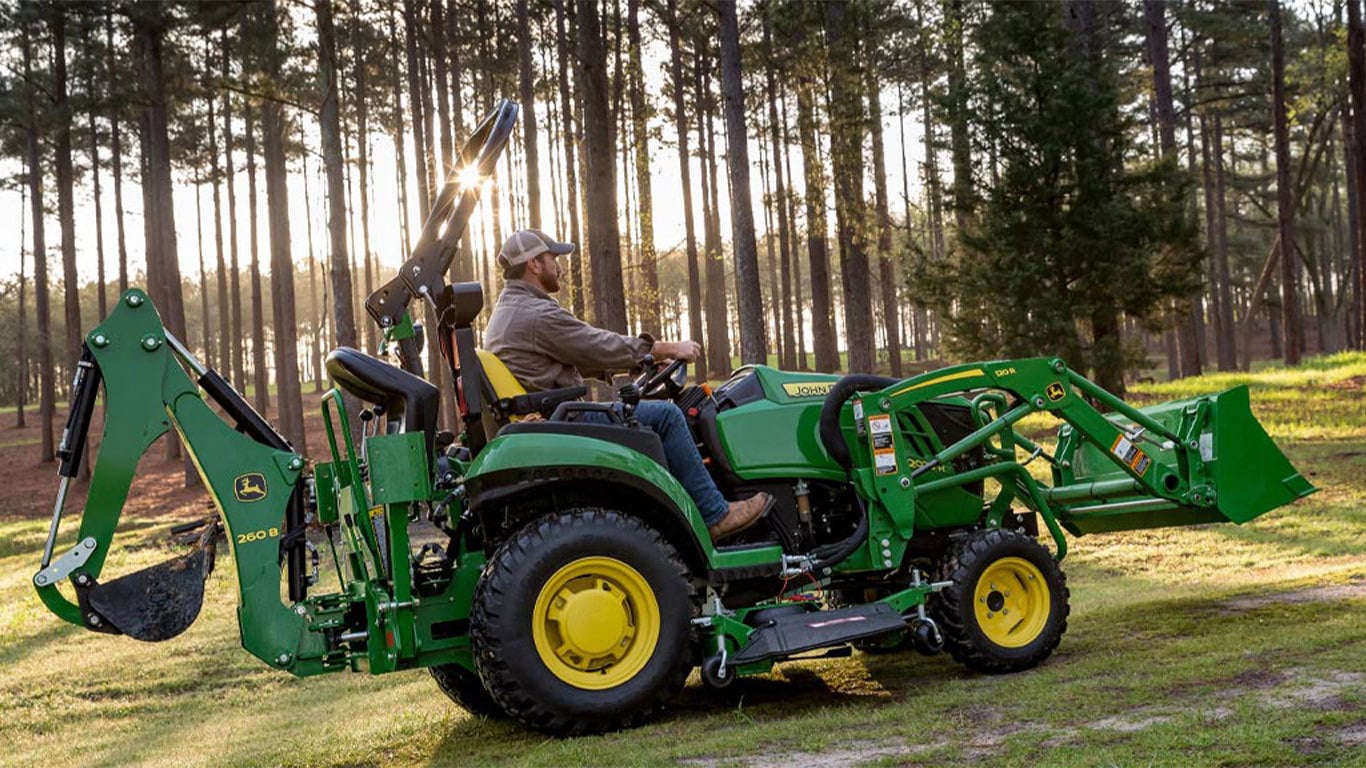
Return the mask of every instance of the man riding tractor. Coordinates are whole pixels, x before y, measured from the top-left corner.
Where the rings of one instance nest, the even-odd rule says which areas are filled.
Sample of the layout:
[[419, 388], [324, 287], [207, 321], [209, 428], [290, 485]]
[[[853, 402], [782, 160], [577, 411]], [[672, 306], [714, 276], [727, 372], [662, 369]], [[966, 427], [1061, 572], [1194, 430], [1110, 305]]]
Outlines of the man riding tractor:
[[[558, 258], [573, 253], [576, 245], [556, 241], [538, 229], [524, 229], [510, 235], [497, 257], [507, 283], [493, 309], [484, 334], [484, 347], [498, 357], [528, 392], [583, 385], [583, 372], [605, 377], [605, 372], [636, 367], [646, 358], [693, 361], [702, 351], [697, 341], [655, 341], [647, 336], [632, 337], [595, 327], [575, 317], [550, 296], [559, 291], [562, 268]], [[749, 528], [764, 516], [773, 503], [772, 495], [762, 492], [738, 501], [727, 502], [704, 466], [680, 408], [669, 400], [646, 400], [635, 406], [634, 419], [658, 433], [669, 468], [697, 505], [714, 541]], [[582, 413], [581, 421], [609, 423], [606, 413]], [[620, 412], [622, 403], [613, 406]]]

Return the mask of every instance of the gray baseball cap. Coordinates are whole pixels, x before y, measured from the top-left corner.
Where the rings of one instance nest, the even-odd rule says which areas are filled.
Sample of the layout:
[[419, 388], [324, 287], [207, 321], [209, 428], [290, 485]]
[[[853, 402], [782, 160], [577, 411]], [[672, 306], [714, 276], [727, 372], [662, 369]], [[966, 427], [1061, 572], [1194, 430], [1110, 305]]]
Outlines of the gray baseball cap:
[[550, 253], [558, 255], [566, 255], [572, 253], [576, 248], [575, 244], [558, 242], [539, 229], [523, 229], [512, 234], [505, 242], [498, 255], [499, 262], [509, 267], [525, 263], [544, 253]]

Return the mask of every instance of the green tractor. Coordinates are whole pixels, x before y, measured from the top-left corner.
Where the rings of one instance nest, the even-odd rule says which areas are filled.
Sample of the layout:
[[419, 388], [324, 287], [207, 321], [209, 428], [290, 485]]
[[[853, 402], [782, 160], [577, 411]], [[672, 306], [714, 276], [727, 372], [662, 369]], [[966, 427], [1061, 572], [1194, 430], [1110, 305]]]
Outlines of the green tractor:
[[[683, 364], [651, 365], [619, 393], [624, 407], [613, 424], [585, 423], [578, 415], [610, 406], [581, 400], [583, 389], [527, 393], [492, 354], [477, 349], [472, 324], [484, 304], [478, 283], [447, 284], [444, 277], [479, 194], [451, 175], [408, 263], [366, 303], [402, 366], [343, 347], [326, 364], [335, 387], [321, 398], [329, 451], [316, 461], [302, 456], [219, 374], [201, 364], [164, 326], [146, 293], [131, 289], [85, 341], [61, 448], [60, 487], [35, 587], [49, 610], [93, 631], [159, 642], [183, 633], [199, 612], [220, 523], [237, 568], [241, 645], [263, 663], [298, 676], [362, 669], [374, 674], [427, 667], [449, 697], [476, 714], [510, 717], [549, 734], [568, 735], [631, 727], [659, 714], [698, 666], [704, 685], [719, 689], [785, 661], [863, 649], [941, 651], [980, 673], [1027, 670], [1049, 658], [1067, 627], [1069, 593], [1059, 563], [1067, 552], [1065, 535], [1227, 521], [1241, 523], [1313, 492], [1252, 417], [1246, 387], [1140, 409], [1128, 406], [1054, 357], [964, 364], [901, 380], [869, 375], [832, 376], [745, 366], [716, 388], [688, 384]], [[106, 581], [102, 570], [141, 454], [174, 427], [220, 512], [186, 556]], [[731, 498], [766, 490], [777, 502], [761, 524], [720, 545], [713, 543], [694, 503], [668, 470], [657, 435], [635, 423], [632, 411], [641, 398], [670, 398], [683, 410], [711, 474]], [[459, 436], [438, 430], [439, 391], [419, 374], [423, 332], [407, 314], [414, 298], [437, 309], [435, 336], [457, 384]], [[55, 547], [70, 480], [77, 474], [99, 386], [104, 385], [105, 426], [75, 544], [59, 553]], [[467, 173], [489, 174], [515, 125], [517, 106], [504, 101], [482, 124], [463, 153]], [[1021, 418], [1048, 412], [1063, 423], [1050, 450], [1015, 430]]]

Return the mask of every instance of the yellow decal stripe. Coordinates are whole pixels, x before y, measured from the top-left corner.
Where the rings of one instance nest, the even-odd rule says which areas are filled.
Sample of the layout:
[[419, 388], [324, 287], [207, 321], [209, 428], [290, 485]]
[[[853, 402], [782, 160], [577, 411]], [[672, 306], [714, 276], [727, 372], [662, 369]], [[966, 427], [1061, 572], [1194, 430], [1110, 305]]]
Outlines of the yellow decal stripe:
[[892, 393], [892, 397], [898, 396], [907, 392], [951, 381], [982, 376], [985, 375], [983, 369], [972, 369], [939, 377], [919, 384], [912, 385]]

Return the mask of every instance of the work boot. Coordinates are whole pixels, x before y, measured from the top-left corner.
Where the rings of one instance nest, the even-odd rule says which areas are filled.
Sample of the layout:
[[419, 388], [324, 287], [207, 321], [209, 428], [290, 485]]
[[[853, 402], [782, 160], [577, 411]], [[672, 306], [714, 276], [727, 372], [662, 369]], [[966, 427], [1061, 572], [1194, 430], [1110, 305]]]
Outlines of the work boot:
[[719, 521], [708, 528], [711, 538], [716, 541], [749, 528], [761, 519], [772, 505], [774, 499], [769, 493], [761, 492], [751, 497], [743, 500], [730, 502], [726, 515]]

